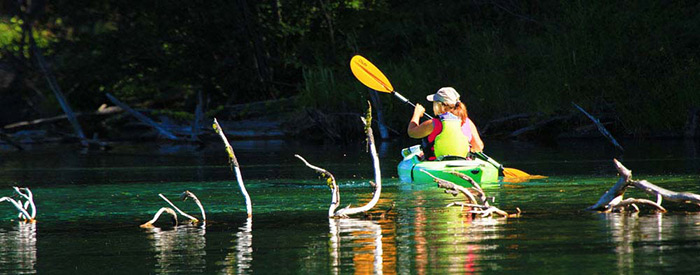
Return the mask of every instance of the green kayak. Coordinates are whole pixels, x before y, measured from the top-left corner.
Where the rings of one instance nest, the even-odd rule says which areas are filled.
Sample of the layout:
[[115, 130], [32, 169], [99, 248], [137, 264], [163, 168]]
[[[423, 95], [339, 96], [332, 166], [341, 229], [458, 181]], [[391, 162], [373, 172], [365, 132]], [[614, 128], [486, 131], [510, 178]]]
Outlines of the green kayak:
[[398, 166], [398, 174], [401, 181], [406, 183], [427, 184], [434, 183], [433, 178], [420, 170], [424, 170], [437, 177], [467, 187], [471, 187], [471, 184], [460, 178], [446, 172], [450, 171], [454, 171], [462, 173], [469, 176], [482, 186], [492, 184], [497, 184], [499, 181], [499, 169], [487, 161], [479, 159], [463, 159], [451, 160], [429, 161], [422, 161], [419, 156], [422, 154], [419, 144], [402, 150], [403, 159]]

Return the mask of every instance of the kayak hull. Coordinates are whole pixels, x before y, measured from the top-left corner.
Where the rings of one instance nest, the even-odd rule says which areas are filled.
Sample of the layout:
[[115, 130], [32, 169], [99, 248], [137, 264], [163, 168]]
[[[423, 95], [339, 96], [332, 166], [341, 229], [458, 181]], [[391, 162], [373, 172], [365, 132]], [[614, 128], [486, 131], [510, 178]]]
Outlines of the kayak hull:
[[398, 174], [401, 181], [406, 183], [421, 184], [430, 184], [434, 183], [433, 178], [420, 170], [424, 170], [436, 177], [467, 187], [471, 187], [470, 183], [448, 172], [459, 172], [468, 176], [475, 180], [480, 186], [498, 184], [499, 180], [498, 168], [487, 162], [479, 159], [467, 160], [421, 161], [419, 157], [420, 151], [412, 147], [402, 150], [403, 159], [398, 166]]

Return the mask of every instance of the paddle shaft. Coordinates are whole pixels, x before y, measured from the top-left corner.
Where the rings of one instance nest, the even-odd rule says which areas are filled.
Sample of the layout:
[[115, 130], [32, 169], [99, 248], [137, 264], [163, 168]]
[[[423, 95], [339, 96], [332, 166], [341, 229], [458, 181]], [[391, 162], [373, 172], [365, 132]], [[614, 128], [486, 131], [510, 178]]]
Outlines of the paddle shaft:
[[490, 163], [492, 165], [499, 169], [501, 171], [503, 171], [505, 169], [502, 164], [499, 163], [489, 156], [482, 152], [474, 152], [473, 154], [479, 158]]
[[[403, 102], [408, 104], [414, 107], [414, 109], [416, 105], [410, 101], [406, 98], [402, 96], [402, 95], [395, 91], [392, 91], [392, 94], [396, 97]], [[428, 117], [430, 119], [434, 118], [433, 117], [426, 113], [423, 114]]]

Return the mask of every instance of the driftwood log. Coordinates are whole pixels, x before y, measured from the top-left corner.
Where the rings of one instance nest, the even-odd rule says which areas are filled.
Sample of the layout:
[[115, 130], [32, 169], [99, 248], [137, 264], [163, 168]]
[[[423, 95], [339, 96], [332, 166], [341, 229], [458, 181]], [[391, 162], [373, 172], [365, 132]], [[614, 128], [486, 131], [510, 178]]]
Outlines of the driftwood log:
[[[601, 212], [608, 212], [630, 210], [637, 212], [639, 209], [638, 205], [648, 205], [661, 212], [668, 212], [661, 204], [664, 200], [681, 203], [687, 203], [700, 205], [700, 195], [686, 192], [677, 192], [665, 189], [649, 182], [645, 180], [632, 180], [632, 172], [623, 165], [618, 160], [614, 159], [614, 163], [620, 175], [620, 179], [599, 199], [597, 203], [586, 209]], [[637, 199], [633, 198], [623, 199], [624, 194], [628, 187], [635, 187], [656, 198], [655, 201], [644, 199]]]

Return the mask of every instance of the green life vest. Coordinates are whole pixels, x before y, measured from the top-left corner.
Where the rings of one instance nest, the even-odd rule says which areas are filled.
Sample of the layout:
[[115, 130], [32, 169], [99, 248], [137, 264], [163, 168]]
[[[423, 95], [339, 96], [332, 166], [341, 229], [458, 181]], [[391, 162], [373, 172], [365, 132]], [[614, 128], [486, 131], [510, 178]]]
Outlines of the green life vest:
[[466, 131], [470, 134], [470, 136], [466, 135], [462, 122], [460, 118], [450, 113], [445, 113], [447, 114], [440, 115], [439, 118], [434, 118], [434, 128], [432, 133], [428, 137], [428, 142], [432, 143], [432, 148], [434, 152], [434, 156], [438, 159], [445, 156], [457, 156], [466, 158], [469, 152], [471, 137], [471, 132], [468, 127]]

